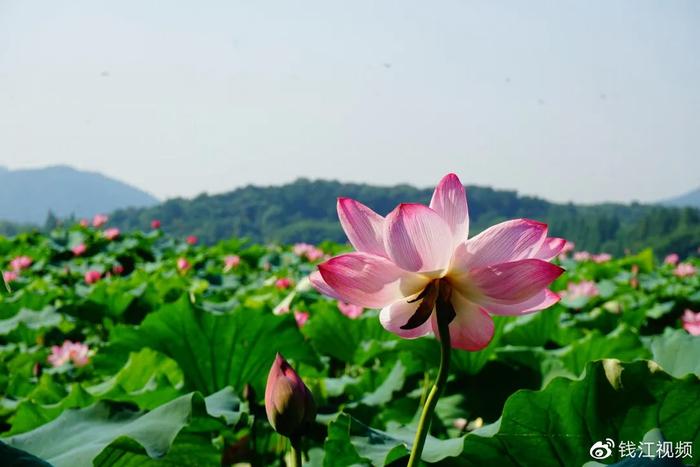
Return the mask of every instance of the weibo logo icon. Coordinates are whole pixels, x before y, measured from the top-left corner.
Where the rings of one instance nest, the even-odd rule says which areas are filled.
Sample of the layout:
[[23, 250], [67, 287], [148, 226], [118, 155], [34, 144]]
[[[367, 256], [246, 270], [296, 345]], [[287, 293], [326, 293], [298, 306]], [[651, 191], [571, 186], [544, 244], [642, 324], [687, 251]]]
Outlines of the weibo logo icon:
[[612, 455], [612, 450], [615, 446], [615, 442], [610, 438], [606, 438], [605, 442], [599, 441], [593, 444], [589, 451], [590, 456], [595, 459], [600, 460], [608, 458]]

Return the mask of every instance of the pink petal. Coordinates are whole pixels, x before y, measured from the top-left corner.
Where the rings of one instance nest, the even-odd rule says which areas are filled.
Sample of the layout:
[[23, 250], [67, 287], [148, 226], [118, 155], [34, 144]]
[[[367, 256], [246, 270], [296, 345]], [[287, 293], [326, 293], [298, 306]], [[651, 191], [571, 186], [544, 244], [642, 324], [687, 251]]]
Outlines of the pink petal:
[[546, 261], [548, 261], [560, 254], [566, 244], [566, 240], [562, 238], [552, 237], [547, 237], [540, 248], [532, 257]]
[[457, 249], [454, 268], [463, 270], [514, 261], [531, 257], [540, 250], [546, 237], [547, 229], [546, 224], [527, 219], [518, 219], [500, 223], [487, 229], [478, 235], [468, 240]]
[[453, 250], [453, 239], [449, 227], [439, 214], [426, 206], [418, 204], [401, 204], [387, 216], [386, 220], [384, 241], [387, 252], [396, 265], [408, 271], [415, 271], [430, 272], [442, 270], [448, 266]]
[[364, 252], [386, 257], [386, 253], [383, 240], [385, 219], [368, 207], [357, 201], [347, 198], [340, 197], [337, 202], [337, 211], [341, 225], [347, 236], [349, 241], [357, 251]]
[[[556, 265], [537, 259], [525, 259], [521, 260], [489, 266], [472, 270], [469, 275], [469, 281], [485, 296], [478, 299], [481, 304], [483, 300], [491, 302], [495, 301], [510, 305], [528, 300], [545, 288], [565, 271]], [[460, 289], [459, 284], [454, 284], [454, 287]]]
[[409, 320], [413, 315], [420, 304], [420, 301], [412, 303], [408, 303], [408, 301], [414, 299], [417, 295], [408, 297], [381, 309], [379, 317], [381, 323], [385, 329], [402, 337], [410, 339], [420, 337], [432, 331], [432, 326], [429, 320], [416, 328], [408, 330], [402, 328]]
[[355, 252], [332, 258], [318, 266], [321, 275], [325, 282], [334, 292], [336, 298], [354, 304], [369, 308], [382, 308], [411, 295], [416, 294], [426, 286], [429, 281], [427, 277], [403, 270], [385, 258], [367, 253]]
[[521, 302], [512, 304], [505, 304], [485, 301], [481, 303], [484, 309], [493, 314], [508, 316], [512, 316], [523, 315], [547, 308], [557, 303], [560, 299], [559, 295], [547, 289], [544, 289], [537, 293], [531, 298]]
[[321, 274], [320, 271], [316, 270], [309, 277], [310, 281], [316, 290], [320, 293], [329, 297], [338, 299], [339, 297], [335, 291], [326, 283]]
[[461, 242], [466, 240], [468, 235], [469, 221], [467, 201], [466, 195], [464, 187], [459, 179], [455, 174], [452, 173], [447, 175], [443, 178], [435, 189], [429, 207], [439, 214], [448, 225], [456, 242]]
[[[467, 300], [459, 293], [453, 292], [451, 300], [456, 312], [456, 316], [450, 324], [449, 328], [452, 347], [469, 351], [475, 351], [480, 350], [488, 346], [494, 335], [494, 326], [493, 319], [481, 308], [477, 305]], [[437, 320], [435, 313], [431, 319], [434, 334], [438, 337]]]

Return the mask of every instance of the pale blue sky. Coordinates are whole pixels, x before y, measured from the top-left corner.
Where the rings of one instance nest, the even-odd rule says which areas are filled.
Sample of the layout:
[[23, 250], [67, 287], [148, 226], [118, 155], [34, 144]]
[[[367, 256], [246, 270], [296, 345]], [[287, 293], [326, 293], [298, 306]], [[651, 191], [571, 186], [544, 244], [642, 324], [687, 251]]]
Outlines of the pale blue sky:
[[0, 0], [0, 164], [15, 168], [64, 163], [113, 176], [136, 185], [160, 197], [226, 191], [248, 183], [277, 184], [302, 176], [391, 184], [403, 182], [431, 186], [445, 173], [454, 170], [465, 183], [508, 188], [558, 201], [657, 200], [700, 187], [700, 1], [543, 1], [539, 2], [311, 1], [307, 2], [90, 0]]

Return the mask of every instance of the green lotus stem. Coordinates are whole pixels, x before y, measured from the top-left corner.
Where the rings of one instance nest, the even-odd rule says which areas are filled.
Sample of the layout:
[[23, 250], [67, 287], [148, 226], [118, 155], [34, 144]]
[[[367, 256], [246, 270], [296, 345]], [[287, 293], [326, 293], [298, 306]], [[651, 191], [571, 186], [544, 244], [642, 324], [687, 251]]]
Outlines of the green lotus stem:
[[449, 367], [451, 346], [449, 330], [449, 322], [450, 318], [440, 311], [438, 304], [437, 316], [438, 330], [441, 348], [440, 364], [436, 380], [426, 400], [418, 425], [416, 434], [407, 467], [415, 467], [419, 465], [425, 441], [429, 431], [431, 422], [435, 407], [447, 381]]
[[300, 437], [290, 439], [291, 443], [292, 463], [292, 467], [302, 467], [302, 461], [301, 441]]

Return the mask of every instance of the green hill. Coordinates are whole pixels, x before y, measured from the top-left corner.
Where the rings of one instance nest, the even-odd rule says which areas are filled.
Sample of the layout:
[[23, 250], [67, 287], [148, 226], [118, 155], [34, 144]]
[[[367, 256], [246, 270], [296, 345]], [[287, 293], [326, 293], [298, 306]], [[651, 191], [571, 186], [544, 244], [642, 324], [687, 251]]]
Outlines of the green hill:
[[[176, 235], [197, 235], [202, 241], [212, 242], [233, 236], [243, 236], [258, 241], [287, 243], [301, 241], [316, 243], [325, 240], [346, 241], [338, 223], [335, 205], [337, 196], [346, 196], [359, 200], [384, 215], [401, 202], [428, 202], [433, 188], [421, 189], [406, 185], [387, 187], [329, 181], [300, 179], [290, 184], [269, 187], [247, 186], [224, 194], [199, 196], [193, 199], [172, 199], [151, 208], [117, 210], [112, 215], [111, 223], [123, 228], [148, 229], [151, 219], [160, 219], [164, 229]], [[510, 218], [527, 217], [548, 222], [551, 234], [575, 241], [579, 249], [620, 254], [626, 249], [634, 251], [651, 246], [658, 255], [673, 251], [683, 255], [696, 253], [700, 237], [700, 211], [693, 208], [675, 208], [636, 204], [607, 204], [584, 206], [551, 203], [535, 197], [519, 196], [516, 192], [472, 186], [467, 188], [473, 234], [493, 224]]]

